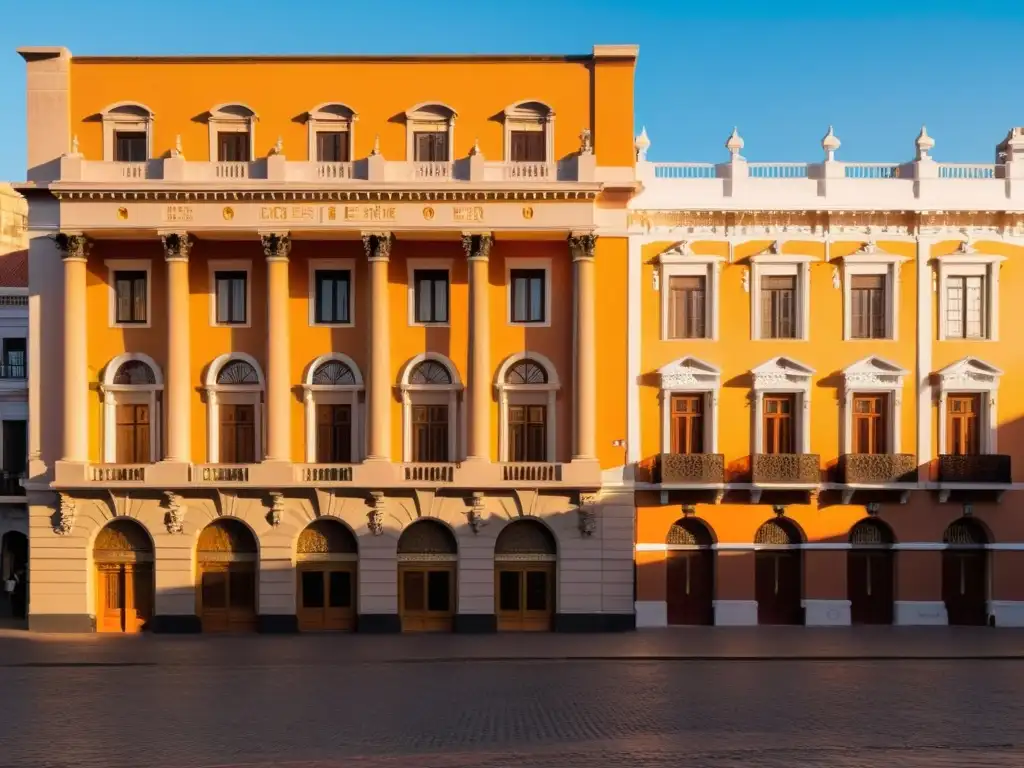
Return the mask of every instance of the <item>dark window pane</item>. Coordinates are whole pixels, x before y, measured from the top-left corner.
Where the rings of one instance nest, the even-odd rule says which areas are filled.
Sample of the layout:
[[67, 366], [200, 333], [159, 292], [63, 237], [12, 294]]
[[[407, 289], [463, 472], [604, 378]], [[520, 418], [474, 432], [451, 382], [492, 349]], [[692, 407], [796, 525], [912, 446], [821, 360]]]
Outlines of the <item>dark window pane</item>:
[[425, 584], [426, 574], [422, 571], [405, 571], [403, 575], [403, 609], [410, 611], [420, 611], [424, 609], [425, 605]]
[[516, 162], [542, 162], [546, 161], [545, 132], [541, 131], [511, 131], [511, 161]]
[[446, 570], [428, 572], [427, 589], [427, 610], [432, 611], [446, 612], [451, 610], [450, 599], [451, 572]]
[[512, 296], [512, 322], [545, 322], [545, 308], [546, 272], [542, 269], [512, 269], [510, 273], [510, 277]]
[[414, 270], [414, 297], [415, 305], [414, 312], [417, 322], [424, 323], [443, 323], [448, 322], [448, 303], [449, 283], [448, 272], [444, 270]]
[[526, 581], [526, 610], [531, 611], [544, 611], [548, 609], [548, 576], [547, 572], [541, 571], [529, 571], [525, 573]]
[[220, 324], [245, 324], [247, 316], [247, 272], [215, 272], [216, 308], [216, 321]]
[[225, 162], [241, 162], [250, 160], [250, 149], [249, 134], [245, 132], [219, 132], [218, 137], [218, 161]]
[[0, 370], [0, 378], [13, 378], [17, 379], [26, 378], [26, 354], [27, 346], [25, 337], [13, 337], [3, 339], [2, 349], [3, 355], [3, 366]]
[[341, 571], [332, 571], [328, 573], [329, 583], [329, 607], [334, 608], [351, 608], [353, 603], [352, 574], [350, 571], [345, 570]]
[[316, 270], [315, 275], [315, 317], [317, 323], [351, 323], [349, 306], [350, 302], [350, 272], [346, 270]]
[[115, 293], [115, 322], [127, 324], [132, 323], [145, 323], [147, 319], [147, 275], [145, 271], [118, 271], [114, 273]]
[[521, 573], [518, 571], [499, 571], [499, 611], [520, 611], [520, 585]]
[[116, 131], [115, 136], [115, 162], [142, 162], [147, 160], [147, 136], [145, 132], [136, 132]]
[[302, 603], [302, 608], [322, 608], [325, 602], [324, 587], [324, 574], [319, 571], [301, 571]]
[[414, 160], [420, 162], [440, 162], [448, 160], [448, 131], [439, 132], [433, 131], [431, 132], [415, 132], [414, 137]]
[[217, 609], [226, 607], [226, 600], [227, 574], [224, 572], [207, 572], [202, 574], [202, 604], [204, 608], [212, 608]]
[[330, 132], [317, 132], [317, 160], [321, 162], [349, 162], [349, 140], [348, 133], [344, 131], [334, 131]]

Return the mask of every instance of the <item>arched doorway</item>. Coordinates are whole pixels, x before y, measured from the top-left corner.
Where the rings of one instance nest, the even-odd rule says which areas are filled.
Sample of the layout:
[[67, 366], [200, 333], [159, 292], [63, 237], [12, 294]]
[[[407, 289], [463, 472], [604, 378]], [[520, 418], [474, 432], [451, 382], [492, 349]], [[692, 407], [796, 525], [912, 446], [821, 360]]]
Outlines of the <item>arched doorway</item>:
[[556, 542], [548, 528], [536, 520], [520, 520], [509, 523], [501, 532], [495, 544], [495, 594], [497, 625], [498, 631], [549, 631], [552, 625], [555, 597]]
[[666, 542], [669, 547], [666, 558], [667, 621], [670, 625], [713, 625], [714, 565], [711, 534], [706, 525], [694, 518], [683, 518], [674, 523], [669, 531]]
[[[0, 540], [0, 585], [4, 586], [3, 595], [4, 603], [0, 608], [0, 616], [9, 616], [15, 619], [25, 619], [27, 615], [28, 545], [27, 536], [19, 531], [7, 531]], [[6, 590], [10, 583], [10, 591]]]
[[148, 534], [142, 526], [133, 520], [119, 518], [110, 522], [99, 531], [93, 547], [93, 558], [96, 570], [96, 628], [98, 632], [134, 633], [145, 629], [153, 614], [154, 592], [154, 559], [153, 546]]
[[943, 551], [942, 592], [949, 625], [968, 625], [983, 626], [987, 624], [988, 615], [987, 604], [987, 555], [985, 546], [988, 542], [988, 537], [982, 526], [972, 518], [962, 518], [949, 525], [942, 538], [947, 548]]
[[398, 543], [399, 608], [402, 631], [452, 631], [455, 612], [457, 545], [454, 535], [445, 525], [432, 520], [421, 520], [404, 529]]
[[256, 625], [257, 570], [258, 557], [257, 543], [251, 531], [240, 521], [223, 518], [209, 524], [200, 533], [197, 554], [199, 576], [197, 592], [197, 609], [204, 632], [253, 631]]
[[876, 519], [865, 519], [854, 525], [850, 532], [850, 549], [847, 556], [847, 590], [851, 608], [851, 624], [891, 624], [893, 620], [894, 592], [894, 576], [893, 537], [890, 527]]
[[764, 548], [755, 553], [755, 589], [758, 606], [758, 624], [803, 624], [803, 610], [801, 605], [802, 585], [802, 567], [801, 552], [797, 547], [802, 539], [795, 525], [782, 517], [764, 522], [755, 535], [754, 544]]
[[355, 624], [355, 590], [358, 555], [356, 539], [346, 526], [339, 521], [321, 518], [312, 522], [299, 535], [297, 545], [297, 602], [299, 631], [351, 631]]

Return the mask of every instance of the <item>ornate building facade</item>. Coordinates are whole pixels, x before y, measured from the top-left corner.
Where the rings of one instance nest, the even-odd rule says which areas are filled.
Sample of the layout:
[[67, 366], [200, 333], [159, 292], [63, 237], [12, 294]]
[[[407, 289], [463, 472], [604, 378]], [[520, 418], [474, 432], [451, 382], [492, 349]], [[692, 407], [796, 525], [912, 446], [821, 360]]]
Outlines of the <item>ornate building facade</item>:
[[939, 163], [931, 156], [935, 142], [923, 128], [914, 145], [915, 160], [900, 164], [842, 162], [837, 156], [841, 141], [829, 128], [820, 163], [752, 163], [742, 156], [744, 141], [736, 131], [727, 139], [728, 158], [721, 164], [647, 162], [647, 132], [637, 137], [637, 171], [644, 190], [631, 201], [629, 271], [629, 454], [637, 463], [637, 625], [799, 623], [991, 624], [1024, 625], [1024, 521], [1016, 509], [1024, 488], [1024, 401], [1019, 386], [1024, 370], [1014, 334], [1024, 316], [1024, 130], [1016, 128], [998, 145], [994, 164]]
[[22, 48], [27, 67], [29, 246], [31, 428], [29, 434], [30, 628], [45, 631], [226, 630], [489, 631], [507, 629], [613, 629], [633, 627], [633, 493], [623, 479], [627, 377], [627, 201], [636, 188], [632, 119], [635, 46], [597, 46], [586, 56], [160, 58], [73, 57], [63, 48]]

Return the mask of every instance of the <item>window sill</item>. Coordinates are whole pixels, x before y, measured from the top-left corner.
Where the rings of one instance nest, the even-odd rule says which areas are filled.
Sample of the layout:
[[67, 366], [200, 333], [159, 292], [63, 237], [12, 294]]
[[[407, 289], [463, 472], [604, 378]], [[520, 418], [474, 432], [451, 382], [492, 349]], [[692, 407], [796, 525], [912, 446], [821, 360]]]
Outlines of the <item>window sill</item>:
[[508, 324], [513, 327], [542, 328], [547, 328], [551, 327], [551, 321], [518, 321], [510, 320]]
[[318, 328], [355, 328], [355, 322], [314, 322], [309, 324], [309, 327]]
[[148, 321], [144, 322], [115, 322], [110, 324], [109, 328], [134, 329], [147, 329], [151, 327], [151, 323]]
[[237, 323], [232, 323], [216, 322], [210, 324], [210, 327], [217, 328], [232, 328], [236, 329], [241, 328], [251, 328], [251, 322]]
[[442, 322], [410, 322], [408, 326], [412, 327], [439, 328], [451, 328], [451, 324], [450, 321], [446, 321]]
[[704, 336], [706, 337], [662, 337], [660, 341], [671, 343], [711, 342], [718, 341], [718, 338]]

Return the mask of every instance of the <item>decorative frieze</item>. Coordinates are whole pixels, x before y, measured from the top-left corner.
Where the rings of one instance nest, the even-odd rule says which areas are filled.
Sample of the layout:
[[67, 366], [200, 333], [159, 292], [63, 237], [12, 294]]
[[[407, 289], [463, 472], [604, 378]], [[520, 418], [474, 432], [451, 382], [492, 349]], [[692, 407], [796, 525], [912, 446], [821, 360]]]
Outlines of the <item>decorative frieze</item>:
[[269, 495], [271, 503], [267, 518], [269, 524], [273, 527], [278, 527], [281, 523], [285, 505], [284, 494], [280, 492], [271, 492]]
[[596, 494], [582, 493], [579, 498], [578, 513], [578, 527], [582, 537], [588, 538], [593, 536], [597, 529], [596, 506], [598, 495]]
[[850, 484], [882, 484], [898, 482], [911, 483], [917, 482], [917, 463], [915, 454], [844, 454], [839, 459], [840, 482]]
[[373, 535], [378, 536], [383, 533], [383, 528], [384, 514], [386, 506], [386, 498], [383, 492], [371, 492], [371, 507], [367, 514], [367, 522], [368, 529]]
[[474, 492], [472, 496], [471, 503], [467, 510], [467, 521], [474, 534], [479, 532], [487, 523], [486, 516], [486, 498], [483, 492]]
[[720, 454], [690, 454], [662, 453], [657, 458], [654, 482], [665, 483], [719, 484], [724, 483], [724, 456]]
[[752, 482], [759, 485], [784, 484], [810, 485], [820, 483], [820, 456], [816, 454], [754, 454], [752, 458]]
[[173, 534], [182, 534], [184, 531], [184, 525], [187, 508], [182, 497], [178, 494], [171, 492], [165, 492], [164, 496], [167, 513], [165, 519], [165, 523], [168, 533]]

